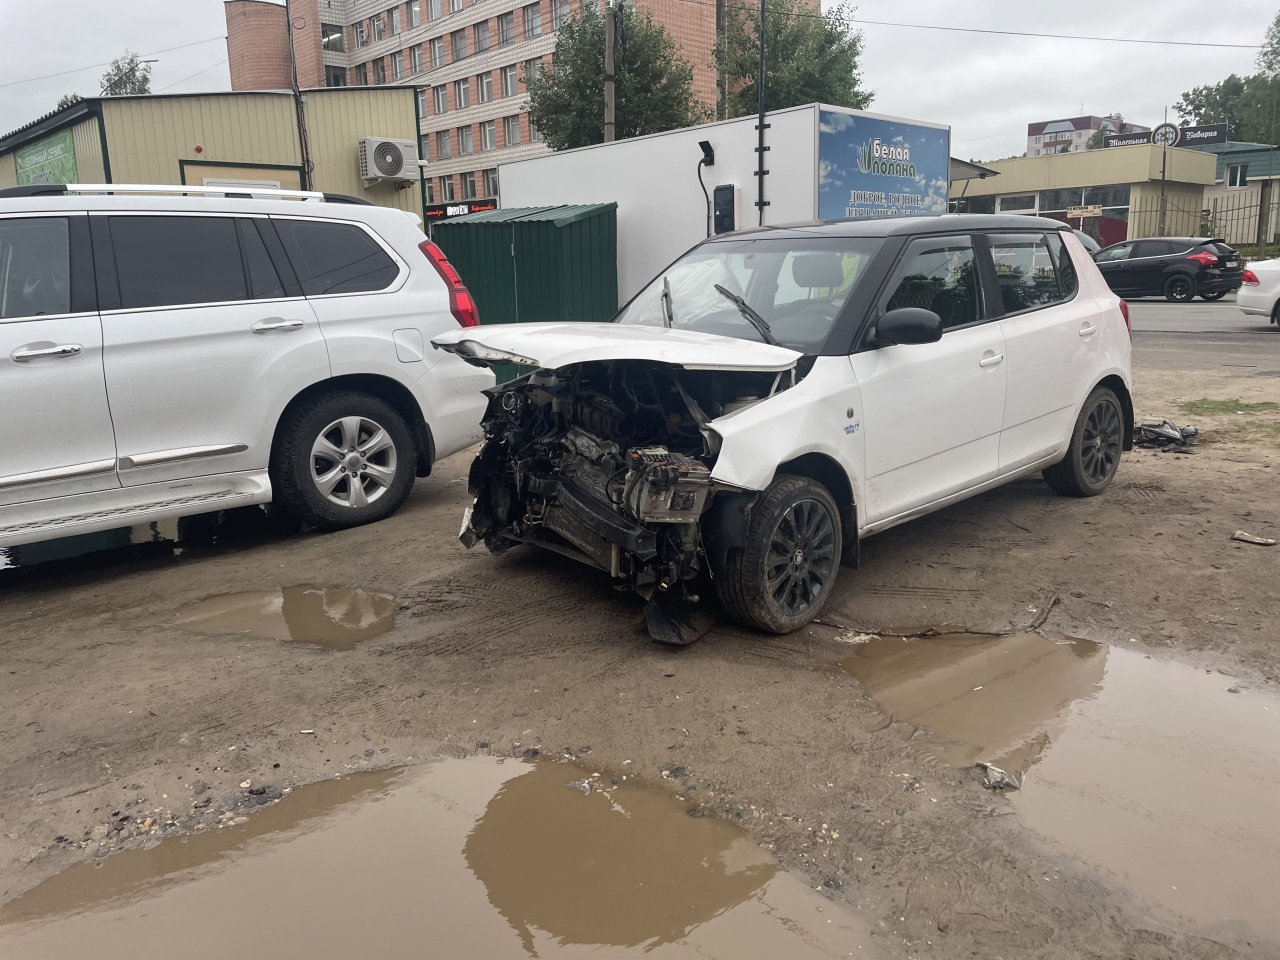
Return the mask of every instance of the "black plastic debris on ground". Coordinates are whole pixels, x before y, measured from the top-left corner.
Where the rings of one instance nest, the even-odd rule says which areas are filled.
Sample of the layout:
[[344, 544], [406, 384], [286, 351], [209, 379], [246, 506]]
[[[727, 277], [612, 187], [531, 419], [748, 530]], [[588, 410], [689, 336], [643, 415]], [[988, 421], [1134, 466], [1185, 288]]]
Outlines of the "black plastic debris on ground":
[[1152, 449], [1162, 452], [1192, 454], [1198, 452], [1189, 448], [1197, 444], [1198, 430], [1194, 426], [1178, 427], [1166, 420], [1158, 424], [1150, 423], [1136, 425], [1134, 433], [1134, 446]]

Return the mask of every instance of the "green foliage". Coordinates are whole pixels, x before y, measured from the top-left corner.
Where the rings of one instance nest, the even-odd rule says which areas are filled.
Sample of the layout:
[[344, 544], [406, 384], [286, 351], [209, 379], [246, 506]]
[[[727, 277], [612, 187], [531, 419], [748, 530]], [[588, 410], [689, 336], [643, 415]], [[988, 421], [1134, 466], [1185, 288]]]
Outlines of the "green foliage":
[[[765, 104], [768, 111], [817, 101], [861, 110], [870, 105], [873, 94], [861, 88], [858, 62], [862, 48], [862, 34], [854, 28], [850, 10], [842, 5], [819, 16], [813, 8], [796, 0], [765, 0], [766, 11], [765, 26], [766, 67]], [[720, 116], [730, 118], [758, 112], [759, 24], [758, 8], [748, 4], [726, 4], [724, 33], [715, 53], [716, 63], [724, 78]]]
[[[692, 94], [692, 67], [678, 55], [673, 38], [660, 26], [628, 6], [624, 7], [617, 39], [615, 102], [615, 136], [617, 140], [694, 125], [710, 118], [710, 110]], [[592, 5], [584, 4], [582, 14], [560, 27], [553, 64], [544, 69], [541, 76], [527, 77], [530, 119], [552, 149], [561, 150], [603, 142], [605, 25], [603, 15]]]
[[74, 104], [79, 102], [83, 99], [78, 93], [70, 93], [60, 98], [57, 103], [56, 109], [61, 110]]
[[114, 60], [100, 78], [101, 95], [106, 96], [150, 94], [152, 65], [141, 61], [138, 55], [126, 50], [125, 54]]
[[1185, 123], [1205, 124], [1226, 122], [1230, 125], [1229, 135], [1232, 140], [1280, 145], [1280, 13], [1270, 25], [1256, 61], [1258, 73], [1243, 77], [1233, 74], [1218, 83], [1199, 86], [1182, 94], [1174, 108]]

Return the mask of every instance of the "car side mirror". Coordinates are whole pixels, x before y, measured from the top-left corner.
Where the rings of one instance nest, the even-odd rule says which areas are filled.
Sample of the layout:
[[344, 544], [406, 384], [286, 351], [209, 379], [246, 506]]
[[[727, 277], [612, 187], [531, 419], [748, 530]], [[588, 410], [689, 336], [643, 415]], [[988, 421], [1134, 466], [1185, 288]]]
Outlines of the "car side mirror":
[[917, 307], [904, 307], [889, 311], [881, 317], [877, 325], [875, 340], [877, 347], [897, 345], [934, 343], [941, 339], [943, 327], [940, 315], [930, 310]]

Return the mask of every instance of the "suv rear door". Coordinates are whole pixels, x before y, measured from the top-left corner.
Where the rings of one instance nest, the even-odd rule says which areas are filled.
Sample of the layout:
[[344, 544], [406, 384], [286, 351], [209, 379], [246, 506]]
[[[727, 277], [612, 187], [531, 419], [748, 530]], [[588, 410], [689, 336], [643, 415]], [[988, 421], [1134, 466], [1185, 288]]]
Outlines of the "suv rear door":
[[210, 214], [108, 213], [91, 217], [101, 298], [105, 371], [120, 460], [120, 480], [125, 486], [266, 468], [276, 420], [288, 401], [306, 386], [329, 375], [327, 348], [311, 309], [300, 293], [266, 218]]
[[25, 214], [0, 217], [0, 381], [4, 408], [0, 423], [0, 440], [4, 453], [0, 463], [0, 506], [118, 487], [115, 471], [116, 451], [103, 374], [101, 325], [94, 300], [88, 221], [86, 214], [58, 215]]

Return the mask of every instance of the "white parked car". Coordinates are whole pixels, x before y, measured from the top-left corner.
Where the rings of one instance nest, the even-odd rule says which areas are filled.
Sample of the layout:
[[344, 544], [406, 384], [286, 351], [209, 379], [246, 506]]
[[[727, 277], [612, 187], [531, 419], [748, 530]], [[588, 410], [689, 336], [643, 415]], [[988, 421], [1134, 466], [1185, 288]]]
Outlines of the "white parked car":
[[485, 418], [486, 441], [471, 470], [472, 505], [462, 536], [498, 552], [518, 543], [535, 543], [588, 561], [650, 600], [644, 611], [653, 636], [668, 642], [687, 642], [698, 634], [699, 597], [712, 586], [729, 614], [744, 624], [777, 633], [797, 629], [817, 615], [831, 592], [840, 564], [857, 565], [859, 539], [1036, 471], [1058, 492], [1089, 497], [1106, 489], [1132, 439], [1128, 313], [1070, 229], [1055, 221], [1017, 216], [946, 215], [767, 229], [719, 236], [688, 251], [626, 305], [611, 324], [546, 323], [458, 329], [432, 339], [435, 345], [477, 363], [513, 362], [537, 366], [537, 372], [494, 389]]
[[0, 547], [271, 501], [309, 525], [332, 529], [378, 520], [396, 510], [434, 461], [478, 440], [484, 388], [493, 384], [493, 375], [428, 348], [430, 338], [477, 322], [473, 301], [451, 265], [405, 212], [315, 193], [255, 190], [256, 199], [227, 197], [212, 189], [89, 185], [0, 190], [0, 435], [5, 453], [0, 469]]
[[1280, 326], [1280, 258], [1249, 263], [1243, 272], [1242, 284], [1236, 294], [1236, 305], [1245, 315], [1266, 317], [1270, 323]]

